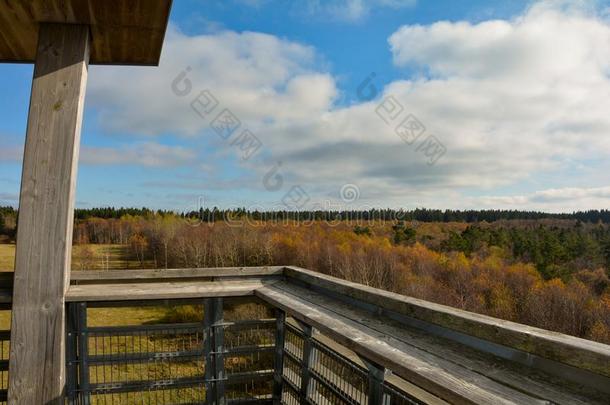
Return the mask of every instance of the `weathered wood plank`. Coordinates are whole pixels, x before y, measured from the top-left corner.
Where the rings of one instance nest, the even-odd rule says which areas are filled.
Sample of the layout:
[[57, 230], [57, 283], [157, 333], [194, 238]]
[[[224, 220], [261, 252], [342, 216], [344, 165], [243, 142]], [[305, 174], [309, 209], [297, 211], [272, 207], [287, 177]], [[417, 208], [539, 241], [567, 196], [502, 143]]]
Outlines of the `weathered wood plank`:
[[0, 61], [23, 62], [33, 62], [35, 57], [39, 22], [47, 22], [90, 25], [91, 29], [91, 64], [120, 64], [153, 65], [158, 64], [171, 7], [171, 0], [52, 0], [11, 0], [0, 2]]
[[284, 353], [285, 335], [285, 329], [286, 317], [285, 312], [278, 309], [275, 310], [276, 316], [276, 322], [274, 354], [274, 371], [272, 396], [274, 405], [281, 405], [281, 400], [283, 388]]
[[89, 302], [104, 301], [126, 301], [149, 300], [178, 299], [204, 298], [209, 297], [230, 297], [254, 295], [254, 290], [279, 281], [271, 279], [253, 279], [249, 280], [227, 281], [207, 281], [171, 282], [119, 284], [96, 284], [74, 285], [70, 286], [66, 295], [66, 301], [72, 302], [85, 301]]
[[285, 267], [285, 275], [309, 284], [321, 287], [337, 293], [411, 317], [438, 325], [486, 340], [580, 368], [610, 377], [610, 346], [599, 343], [533, 327], [461, 310], [438, 304], [397, 294], [351, 282], [296, 267]]
[[50, 404], [62, 402], [65, 373], [65, 325], [64, 294], [69, 280], [73, 224], [74, 195], [89, 52], [89, 28], [83, 25], [41, 24], [31, 98], [24, 157], [20, 199], [13, 300], [9, 385], [9, 404]]
[[[282, 284], [277, 287], [299, 296], [306, 297], [317, 305], [335, 313], [339, 316], [354, 320], [361, 324], [386, 336], [394, 338], [406, 344], [429, 354], [430, 358], [440, 358], [455, 365], [491, 379], [504, 385], [557, 404], [572, 405], [585, 405], [597, 403], [602, 404], [608, 394], [576, 384], [539, 372], [534, 369], [516, 364], [469, 348], [446, 339], [434, 337], [381, 315], [377, 315], [304, 288]], [[600, 384], [599, 389], [607, 388]]]
[[265, 276], [279, 276], [283, 275], [283, 266], [262, 266], [260, 267], [236, 267], [202, 268], [168, 269], [134, 270], [87, 271], [76, 271], [71, 273], [71, 284], [97, 283], [126, 282], [144, 282], [148, 280], [153, 282], [157, 282], [161, 280], [179, 280], [202, 279], [235, 278]]
[[430, 355], [393, 338], [366, 327], [353, 320], [343, 317], [327, 309], [312, 303], [307, 298], [289, 293], [284, 289], [289, 287], [285, 282], [257, 289], [255, 295], [273, 304], [300, 320], [319, 329], [337, 342], [352, 348], [365, 357], [386, 367], [407, 380], [452, 403], [459, 404], [515, 404], [519, 403], [536, 404], [545, 404], [546, 402], [504, 386], [477, 374]]
[[[402, 379], [395, 374], [386, 375], [386, 381], [401, 391], [408, 394], [413, 397], [426, 404], [433, 405], [449, 405], [449, 403], [439, 398], [417, 386], [409, 382]], [[362, 360], [357, 354], [343, 346], [338, 344], [333, 340], [318, 332], [314, 334], [314, 339], [353, 362], [363, 368], [366, 368], [366, 364]]]

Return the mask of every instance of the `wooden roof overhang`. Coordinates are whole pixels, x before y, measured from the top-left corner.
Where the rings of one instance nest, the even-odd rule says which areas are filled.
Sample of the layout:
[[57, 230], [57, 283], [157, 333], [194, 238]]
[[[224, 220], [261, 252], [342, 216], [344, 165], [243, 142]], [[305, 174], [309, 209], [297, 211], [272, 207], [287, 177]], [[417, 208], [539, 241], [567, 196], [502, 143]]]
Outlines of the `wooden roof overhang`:
[[153, 65], [158, 65], [171, 7], [173, 0], [1, 0], [0, 5], [0, 62], [12, 62], [31, 63], [35, 61], [40, 23], [58, 23], [90, 25], [91, 43], [90, 64]]

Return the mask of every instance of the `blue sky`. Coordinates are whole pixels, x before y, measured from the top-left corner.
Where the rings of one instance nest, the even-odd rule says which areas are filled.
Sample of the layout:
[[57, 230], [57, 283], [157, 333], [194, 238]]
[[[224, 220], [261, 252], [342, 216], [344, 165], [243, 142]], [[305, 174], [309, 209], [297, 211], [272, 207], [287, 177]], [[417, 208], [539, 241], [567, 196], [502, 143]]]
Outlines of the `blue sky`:
[[[515, 1], [333, 0], [323, 1], [235, 0], [227, 1], [175, 0], [159, 68], [92, 66], [89, 74], [77, 192], [77, 206], [145, 206], [183, 211], [202, 205], [277, 209], [396, 207], [536, 209], [554, 211], [609, 207], [610, 101], [610, 3], [599, 1]], [[16, 205], [33, 66], [2, 64], [0, 70], [0, 204]], [[240, 124], [231, 134], [219, 134], [217, 125], [226, 110]], [[192, 87], [185, 95], [179, 93], [187, 79]]]

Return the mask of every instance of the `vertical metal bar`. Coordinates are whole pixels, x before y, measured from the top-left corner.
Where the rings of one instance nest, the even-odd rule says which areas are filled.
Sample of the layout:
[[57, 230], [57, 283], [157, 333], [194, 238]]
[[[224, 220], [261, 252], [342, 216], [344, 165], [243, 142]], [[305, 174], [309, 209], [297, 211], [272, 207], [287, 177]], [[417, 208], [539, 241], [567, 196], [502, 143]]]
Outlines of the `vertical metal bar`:
[[283, 380], [283, 364], [284, 354], [285, 332], [285, 318], [286, 316], [284, 311], [276, 309], [276, 325], [275, 348], [274, 382], [273, 391], [273, 401], [274, 405], [278, 405], [281, 403]]
[[216, 388], [215, 392], [217, 405], [223, 405], [226, 403], [225, 398], [225, 383], [224, 352], [224, 346], [223, 303], [223, 298], [214, 298], [214, 309], [213, 337], [214, 347], [214, 359]]
[[214, 381], [214, 367], [212, 355], [212, 329], [214, 309], [214, 301], [210, 298], [206, 298], [204, 301], [204, 344], [205, 366], [205, 378], [206, 400], [206, 404], [211, 405], [215, 404], [215, 395], [214, 390], [215, 386]]
[[390, 401], [390, 396], [385, 393], [383, 387], [386, 370], [385, 368], [368, 360], [361, 358], [367, 367], [368, 371], [368, 405], [389, 405]]
[[301, 380], [301, 390], [300, 395], [301, 403], [306, 403], [309, 394], [310, 372], [311, 367], [313, 364], [313, 354], [312, 341], [313, 329], [311, 326], [301, 322], [301, 326], [303, 329], [303, 334], [304, 338], [302, 363]]
[[90, 399], [89, 375], [88, 352], [88, 341], [87, 318], [87, 306], [85, 302], [77, 303], [78, 321], [78, 345], [79, 369], [79, 389], [81, 393], [82, 403], [84, 405], [90, 405]]
[[77, 390], [78, 372], [77, 361], [77, 346], [78, 322], [78, 314], [76, 304], [71, 303], [67, 305], [67, 320], [66, 327], [67, 331], [66, 346], [66, 386], [68, 405], [75, 405], [78, 403]]

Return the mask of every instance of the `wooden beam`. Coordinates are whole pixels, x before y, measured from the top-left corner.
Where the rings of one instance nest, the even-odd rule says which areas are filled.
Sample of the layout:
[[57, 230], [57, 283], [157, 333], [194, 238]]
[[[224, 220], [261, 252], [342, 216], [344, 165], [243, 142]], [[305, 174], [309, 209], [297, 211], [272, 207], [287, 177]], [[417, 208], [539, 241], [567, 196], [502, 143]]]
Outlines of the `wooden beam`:
[[71, 276], [71, 284], [113, 283], [146, 282], [158, 282], [162, 280], [167, 281], [174, 280], [178, 281], [197, 280], [214, 280], [231, 278], [240, 279], [248, 277], [273, 276], [283, 276], [283, 266], [265, 266], [261, 267], [230, 267], [208, 268], [161, 269], [141, 270], [79, 271], [73, 272]]
[[[354, 305], [323, 294], [309, 288], [303, 288], [287, 282], [257, 290], [256, 294], [264, 298], [271, 289], [274, 302], [286, 304], [286, 310], [297, 319], [305, 320], [313, 314], [330, 317], [320, 323], [328, 328], [323, 332], [340, 343], [354, 350], [361, 358], [351, 360], [362, 366], [367, 361], [384, 367], [411, 382], [451, 402], [461, 402], [453, 397], [467, 386], [473, 386], [477, 389], [470, 389], [469, 394], [485, 393], [499, 395], [505, 398], [515, 398], [515, 389], [522, 395], [529, 395], [528, 403], [534, 403], [533, 397], [550, 403], [575, 405], [606, 403], [608, 382], [600, 376], [593, 377], [590, 386], [578, 384], [471, 349], [456, 342], [431, 336], [427, 332], [401, 324], [378, 312], [361, 309]], [[347, 340], [347, 332], [337, 335], [346, 326], [359, 330], [353, 336], [357, 340]], [[398, 360], [403, 355], [409, 357], [397, 366], [391, 363]], [[336, 347], [319, 337], [317, 338], [338, 352]], [[425, 403], [434, 403], [426, 398]], [[448, 390], [451, 398], [446, 397]], [[474, 403], [480, 403], [481, 397]]]
[[213, 341], [213, 327], [214, 301], [210, 298], [206, 298], [204, 301], [204, 339], [203, 337], [205, 364], [204, 362], [205, 384], [206, 403], [212, 405], [215, 399], [215, 386], [214, 376]]
[[513, 388], [504, 386], [491, 379], [462, 367], [443, 360], [430, 353], [410, 346], [406, 343], [362, 325], [358, 319], [349, 319], [313, 302], [312, 295], [309, 291], [291, 286], [287, 283], [278, 283], [257, 290], [255, 294], [298, 320], [314, 327], [337, 342], [353, 350], [362, 356], [391, 370], [401, 377], [451, 403], [458, 404], [508, 404], [522, 403], [542, 405], [548, 403]]
[[284, 365], [283, 361], [284, 357], [285, 329], [286, 317], [285, 312], [279, 309], [276, 309], [276, 331], [274, 351], [275, 356], [274, 363], [274, 374], [273, 397], [273, 405], [280, 405], [282, 400], [283, 380], [283, 371]]
[[300, 326], [303, 331], [303, 349], [301, 363], [301, 379], [300, 396], [302, 403], [308, 403], [309, 398], [309, 394], [311, 390], [310, 384], [311, 378], [311, 369], [313, 366], [314, 356], [312, 340], [313, 332], [313, 327], [303, 321]]
[[280, 281], [271, 279], [263, 279], [234, 280], [226, 281], [199, 281], [177, 282], [141, 283], [119, 284], [97, 284], [75, 285], [70, 286], [66, 295], [66, 301], [72, 302], [121, 301], [155, 300], [176, 299], [187, 299], [213, 297], [253, 296], [255, 289]]
[[91, 25], [91, 64], [115, 64], [158, 65], [171, 7], [172, 0], [14, 0], [0, 1], [0, 62], [31, 62], [35, 60], [39, 22]]
[[368, 370], [368, 405], [389, 404], [391, 399], [388, 394], [384, 392], [383, 385], [385, 381], [386, 373], [386, 368], [380, 365], [362, 358]]
[[223, 322], [224, 318], [223, 301], [223, 297], [220, 297], [211, 299], [214, 301], [214, 309], [212, 330], [214, 354], [214, 375], [216, 388], [215, 391], [215, 405], [226, 405], [226, 400], [225, 396], [226, 394], [225, 379], [226, 379], [224, 363], [224, 327]]
[[[517, 323], [470, 312], [406, 296], [343, 280], [312, 271], [291, 266], [285, 268], [285, 277], [348, 297], [359, 302], [365, 303], [409, 317], [484, 340], [515, 349], [584, 370], [610, 377], [610, 346], [600, 343]], [[524, 354], [522, 363], [530, 366], [531, 357]]]
[[63, 24], [40, 24], [39, 35], [27, 129], [21, 187], [13, 299], [9, 386], [9, 404], [48, 404], [63, 403], [65, 379], [65, 322], [64, 297], [70, 274], [75, 187], [82, 118], [88, 65], [90, 42], [88, 26]]

